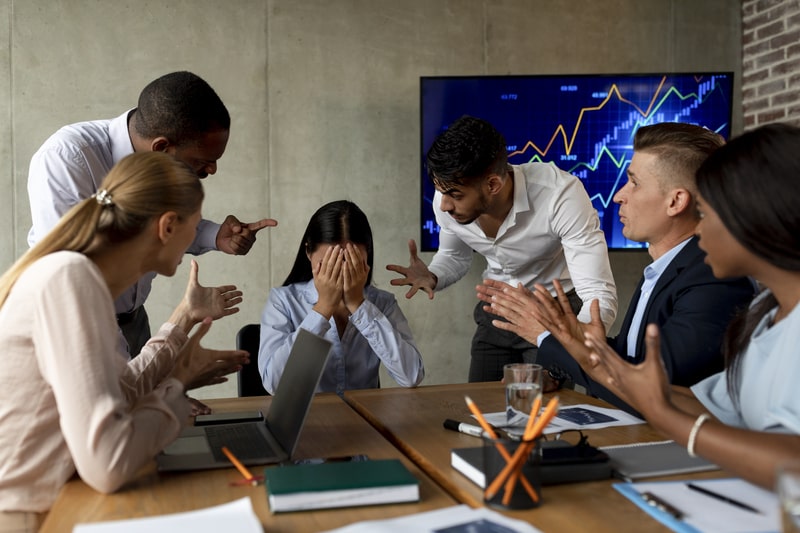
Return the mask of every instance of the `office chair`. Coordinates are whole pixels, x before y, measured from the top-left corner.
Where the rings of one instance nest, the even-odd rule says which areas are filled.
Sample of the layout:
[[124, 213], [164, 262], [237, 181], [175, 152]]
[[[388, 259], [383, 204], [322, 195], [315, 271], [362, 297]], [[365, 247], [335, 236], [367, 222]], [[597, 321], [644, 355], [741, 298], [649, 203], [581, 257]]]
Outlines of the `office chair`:
[[238, 397], [270, 395], [264, 388], [258, 368], [257, 358], [259, 350], [260, 336], [260, 324], [246, 324], [237, 332], [236, 341], [236, 348], [250, 352], [250, 363], [246, 365], [237, 373], [238, 393]]

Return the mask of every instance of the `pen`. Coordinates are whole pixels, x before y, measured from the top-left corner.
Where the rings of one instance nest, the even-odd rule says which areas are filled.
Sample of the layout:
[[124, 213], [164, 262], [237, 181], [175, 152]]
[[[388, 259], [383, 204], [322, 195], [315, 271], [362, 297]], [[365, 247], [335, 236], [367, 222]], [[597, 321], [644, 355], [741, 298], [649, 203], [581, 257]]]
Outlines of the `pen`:
[[716, 499], [748, 511], [759, 514], [763, 514], [759, 510], [749, 505], [719, 493], [710, 490], [701, 486], [691, 483], [687, 483], [687, 487], [692, 490], [696, 491]]
[[258, 479], [252, 475], [252, 474], [225, 445], [220, 448], [222, 451], [233, 464], [240, 473], [244, 476], [246, 481], [251, 483], [254, 487], [258, 484]]
[[685, 516], [683, 512], [659, 497], [650, 492], [644, 492], [640, 495], [648, 504], [661, 510], [667, 513], [675, 519], [680, 520]]
[[481, 427], [469, 424], [459, 422], [455, 420], [451, 419], [446, 419], [443, 424], [444, 428], [463, 433], [469, 435], [477, 437], [482, 437], [483, 430]]

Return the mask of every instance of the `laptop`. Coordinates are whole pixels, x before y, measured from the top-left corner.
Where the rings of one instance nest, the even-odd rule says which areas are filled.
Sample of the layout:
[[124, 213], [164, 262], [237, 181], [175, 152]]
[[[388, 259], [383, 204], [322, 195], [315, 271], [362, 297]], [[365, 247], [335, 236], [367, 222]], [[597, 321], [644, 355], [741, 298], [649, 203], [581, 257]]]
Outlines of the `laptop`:
[[231, 467], [231, 462], [220, 449], [225, 446], [245, 465], [275, 464], [290, 459], [295, 451], [298, 439], [331, 350], [331, 342], [300, 327], [281, 379], [272, 400], [267, 416], [264, 420], [185, 428], [174, 442], [165, 448], [156, 458], [159, 471], [172, 471], [195, 470]]

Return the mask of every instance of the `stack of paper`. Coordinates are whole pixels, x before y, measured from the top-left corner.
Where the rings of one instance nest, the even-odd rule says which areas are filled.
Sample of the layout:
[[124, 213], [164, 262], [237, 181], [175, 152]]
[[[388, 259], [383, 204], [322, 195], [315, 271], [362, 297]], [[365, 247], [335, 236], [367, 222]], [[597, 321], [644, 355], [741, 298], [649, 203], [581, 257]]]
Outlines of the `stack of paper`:
[[140, 533], [144, 530], [148, 533], [173, 533], [177, 531], [190, 531], [194, 533], [217, 533], [221, 531], [234, 531], [238, 533], [263, 533], [263, 528], [254, 512], [249, 498], [243, 498], [230, 503], [195, 511], [152, 517], [76, 525], [72, 533]]
[[[780, 531], [780, 515], [778, 499], [775, 494], [737, 478], [663, 482], [620, 483], [613, 485], [616, 489], [657, 520], [679, 533], [763, 533]], [[662, 503], [661, 508], [653, 502], [653, 496]], [[664, 503], [670, 507], [665, 508]]]

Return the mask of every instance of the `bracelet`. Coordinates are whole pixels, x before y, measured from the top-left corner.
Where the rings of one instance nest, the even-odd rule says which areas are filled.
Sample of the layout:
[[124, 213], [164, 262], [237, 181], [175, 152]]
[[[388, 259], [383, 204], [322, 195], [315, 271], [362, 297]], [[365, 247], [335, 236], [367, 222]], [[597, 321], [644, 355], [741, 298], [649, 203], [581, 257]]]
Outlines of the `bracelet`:
[[689, 434], [687, 445], [687, 451], [689, 456], [693, 458], [697, 457], [695, 450], [695, 446], [697, 435], [700, 429], [705, 422], [710, 419], [710, 415], [706, 413], [703, 413], [696, 419], [693, 425]]

